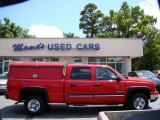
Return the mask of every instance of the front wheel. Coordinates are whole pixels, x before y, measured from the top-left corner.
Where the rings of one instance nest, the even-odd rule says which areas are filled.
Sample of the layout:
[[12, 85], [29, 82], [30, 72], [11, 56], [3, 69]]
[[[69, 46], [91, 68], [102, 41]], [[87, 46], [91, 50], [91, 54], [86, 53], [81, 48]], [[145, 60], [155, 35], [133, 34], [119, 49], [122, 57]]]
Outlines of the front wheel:
[[27, 97], [27, 98], [24, 103], [24, 108], [27, 113], [31, 115], [37, 115], [41, 114], [44, 110], [46, 106], [44, 105], [46, 105], [44, 101], [41, 97], [37, 96], [31, 96]]
[[131, 98], [129, 102], [130, 106], [131, 109], [136, 110], [140, 110], [148, 108], [148, 99], [146, 95], [142, 94], [136, 94], [132, 97]]

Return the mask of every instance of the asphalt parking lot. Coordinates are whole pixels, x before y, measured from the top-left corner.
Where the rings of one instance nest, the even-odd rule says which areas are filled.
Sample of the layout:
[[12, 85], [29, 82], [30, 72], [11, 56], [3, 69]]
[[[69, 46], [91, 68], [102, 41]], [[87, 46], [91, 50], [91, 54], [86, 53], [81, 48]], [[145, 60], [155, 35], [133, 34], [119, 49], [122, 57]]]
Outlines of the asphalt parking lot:
[[[54, 104], [49, 105], [46, 111], [43, 115], [37, 116], [32, 116], [26, 115], [24, 110], [23, 108], [23, 104], [14, 105], [15, 101], [10, 100], [6, 100], [3, 95], [0, 95], [0, 112], [2, 119], [3, 120], [16, 120], [14, 119], [23, 120], [37, 120], [52, 119], [59, 120], [63, 119], [68, 120], [96, 120], [97, 118], [98, 113], [101, 111], [113, 111], [124, 110], [124, 107], [122, 106], [91, 106], [73, 107], [68, 107], [64, 105], [52, 105]], [[160, 95], [159, 98], [156, 102], [150, 103], [149, 108], [150, 109], [160, 109]]]

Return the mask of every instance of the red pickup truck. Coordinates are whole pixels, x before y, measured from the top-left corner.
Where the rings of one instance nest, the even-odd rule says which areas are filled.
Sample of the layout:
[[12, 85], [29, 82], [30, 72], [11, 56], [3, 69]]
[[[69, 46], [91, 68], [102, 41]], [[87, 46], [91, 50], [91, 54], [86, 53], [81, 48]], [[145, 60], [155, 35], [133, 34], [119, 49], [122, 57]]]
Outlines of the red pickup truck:
[[156, 90], [155, 84], [151, 81], [132, 77], [125, 78], [116, 71], [111, 67], [103, 65], [78, 64], [70, 64], [66, 65], [62, 63], [42, 62], [12, 62], [10, 64], [7, 85], [7, 89], [6, 98], [14, 100], [18, 102], [24, 102], [24, 107], [27, 113], [32, 115], [36, 115], [42, 113], [45, 109], [47, 103], [60, 103], [73, 104], [71, 105], [77, 104], [81, 105], [82, 104], [123, 104], [132, 109], [144, 109], [148, 107], [149, 101], [152, 102], [158, 99], [159, 94]]

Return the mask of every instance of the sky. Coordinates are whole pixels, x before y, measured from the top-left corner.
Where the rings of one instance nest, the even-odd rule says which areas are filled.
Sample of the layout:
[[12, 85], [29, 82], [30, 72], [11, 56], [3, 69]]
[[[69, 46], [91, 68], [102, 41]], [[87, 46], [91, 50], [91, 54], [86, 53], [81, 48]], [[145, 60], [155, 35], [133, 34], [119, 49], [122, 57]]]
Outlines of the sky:
[[[29, 30], [29, 33], [36, 36], [38, 38], [59, 38], [63, 37], [63, 32], [66, 33], [70, 32], [75, 34], [75, 36], [84, 37], [86, 36], [83, 33], [79, 28], [80, 18], [80, 13], [88, 3], [93, 3], [97, 5], [98, 9], [99, 10], [106, 15], [108, 15], [111, 9], [117, 11], [119, 10], [121, 5], [124, 0], [29, 0], [26, 2], [10, 6], [0, 8], [0, 19], [2, 19], [5, 17], [9, 18], [11, 21], [24, 28]], [[139, 6], [143, 9], [144, 9], [145, 14], [151, 15], [158, 18], [157, 22], [156, 27], [160, 29], [160, 12], [158, 7], [157, 0], [125, 0], [128, 2], [129, 6]]]

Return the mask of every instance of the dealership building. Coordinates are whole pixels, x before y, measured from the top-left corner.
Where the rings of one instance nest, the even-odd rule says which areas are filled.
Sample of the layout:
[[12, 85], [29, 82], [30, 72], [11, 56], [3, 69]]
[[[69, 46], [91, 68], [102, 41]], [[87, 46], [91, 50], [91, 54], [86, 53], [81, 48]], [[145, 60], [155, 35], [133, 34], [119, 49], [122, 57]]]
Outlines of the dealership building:
[[55, 62], [72, 63], [93, 64], [98, 64], [107, 65], [111, 66], [122, 74], [125, 74], [132, 70], [131, 63], [131, 59], [135, 57], [138, 57], [143, 56], [143, 48], [142, 39], [138, 39], [136, 38], [132, 39], [116, 38], [117, 39], [109, 38], [88, 38], [90, 39], [82, 38], [34, 38], [30, 39], [0, 39], [0, 73], [2, 73], [8, 71], [9, 63], [9, 62], [14, 61], [46, 61]]

